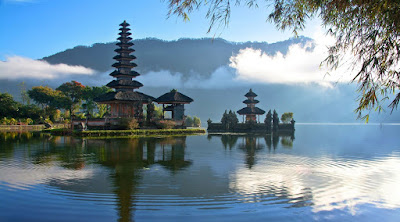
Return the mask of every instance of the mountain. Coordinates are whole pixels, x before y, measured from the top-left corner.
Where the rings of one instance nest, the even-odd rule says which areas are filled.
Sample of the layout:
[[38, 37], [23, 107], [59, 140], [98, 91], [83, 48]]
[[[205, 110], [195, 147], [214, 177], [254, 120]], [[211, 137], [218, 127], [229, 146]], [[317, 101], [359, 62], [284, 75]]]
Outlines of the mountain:
[[[276, 109], [279, 114], [292, 111], [297, 122], [357, 122], [357, 116], [353, 111], [357, 106], [357, 96], [356, 87], [352, 84], [338, 84], [334, 88], [328, 89], [316, 84], [296, 85], [254, 83], [244, 83], [240, 82], [236, 85], [230, 85], [224, 80], [235, 77], [231, 75], [236, 71], [229, 70], [230, 58], [242, 49], [251, 48], [260, 50], [269, 55], [275, 55], [278, 51], [285, 55], [292, 44], [299, 44], [303, 46], [307, 43], [312, 43], [312, 39], [305, 37], [299, 37], [275, 43], [257, 42], [231, 42], [221, 39], [181, 39], [174, 41], [167, 41], [151, 38], [134, 40], [134, 54], [138, 59], [134, 61], [139, 65], [135, 70], [142, 74], [136, 79], [145, 85], [138, 91], [157, 97], [174, 88], [194, 99], [193, 103], [185, 107], [187, 115], [195, 115], [201, 118], [204, 127], [208, 118], [215, 122], [220, 120], [225, 109], [236, 111], [245, 106], [242, 102], [245, 98], [244, 94], [251, 88], [258, 94], [257, 98], [260, 102], [257, 106], [265, 110]], [[112, 69], [111, 65], [115, 62], [112, 58], [115, 54], [115, 43], [97, 43], [90, 46], [79, 46], [42, 58], [50, 64], [58, 64], [79, 65], [96, 70], [94, 76], [77, 75], [54, 79], [39, 80], [35, 79], [23, 79], [16, 81], [4, 79], [0, 81], [0, 91], [12, 93], [17, 100], [20, 96], [20, 87], [17, 85], [24, 81], [28, 90], [31, 86], [47, 85], [55, 88], [65, 82], [73, 80], [81, 82], [85, 85], [104, 85], [113, 79], [108, 75]], [[400, 112], [396, 111], [390, 116], [390, 112], [379, 114], [372, 112], [370, 122], [400, 122]], [[313, 50], [313, 44], [307, 46], [307, 50]], [[218, 76], [224, 76], [221, 81]], [[263, 121], [265, 115], [259, 119]]]
[[[138, 66], [136, 69], [139, 73], [144, 74], [151, 71], [156, 72], [163, 70], [167, 70], [173, 73], [180, 73], [187, 77], [191, 74], [196, 73], [195, 75], [208, 76], [219, 67], [229, 64], [229, 58], [233, 55], [238, 53], [240, 49], [251, 48], [260, 49], [268, 54], [272, 55], [279, 51], [285, 55], [290, 45], [296, 44], [304, 44], [313, 40], [306, 37], [299, 37], [275, 43], [269, 44], [265, 42], [246, 42], [242, 43], [230, 42], [220, 38], [214, 39], [207, 38], [199, 39], [181, 39], [174, 41], [167, 41], [151, 38], [133, 40], [134, 44], [133, 48], [136, 50], [134, 54], [138, 59], [134, 61]], [[100, 72], [105, 72], [111, 69], [111, 65], [115, 62], [112, 58], [117, 54], [113, 51], [116, 49], [115, 42], [111, 43], [97, 43], [90, 46], [78, 46], [74, 48], [66, 50], [44, 58], [42, 59], [52, 64], [57, 64], [62, 63], [70, 65], [79, 65], [94, 69]]]

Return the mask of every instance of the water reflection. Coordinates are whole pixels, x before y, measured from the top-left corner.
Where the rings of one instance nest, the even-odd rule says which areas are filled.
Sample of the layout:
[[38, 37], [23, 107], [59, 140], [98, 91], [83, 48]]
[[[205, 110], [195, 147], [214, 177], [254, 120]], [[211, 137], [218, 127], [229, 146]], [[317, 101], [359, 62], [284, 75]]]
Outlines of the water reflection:
[[[4, 161], [1, 166], [7, 166], [7, 172], [0, 175], [0, 180], [17, 189], [29, 189], [35, 184], [47, 183], [58, 188], [82, 192], [113, 192], [117, 199], [116, 203], [120, 221], [132, 221], [135, 207], [135, 194], [142, 178], [142, 173], [151, 166], [158, 164], [173, 174], [189, 166], [193, 162], [185, 159], [186, 137], [162, 138], [147, 139], [143, 138], [129, 139], [81, 139], [69, 137], [56, 137], [39, 134], [26, 133], [18, 134], [0, 134], [0, 157], [13, 160], [11, 165]], [[94, 168], [90, 165], [98, 165], [108, 168], [107, 188], [99, 184], [93, 184], [90, 180], [104, 181], [98, 179], [98, 167]], [[88, 187], [88, 182], [93, 187]], [[99, 175], [105, 176], [103, 172]]]
[[238, 134], [208, 134], [208, 140], [210, 140], [214, 137], [216, 138], [220, 138], [223, 146], [226, 149], [232, 150], [233, 148], [237, 148], [245, 152], [246, 154], [245, 162], [247, 167], [250, 169], [256, 164], [256, 159], [257, 153], [261, 151], [267, 146], [269, 152], [276, 150], [278, 146], [280, 140], [282, 148], [292, 148], [294, 139], [294, 132], [287, 132], [289, 133], [269, 134], [260, 134], [262, 135], [254, 134], [248, 134], [244, 135]]
[[[199, 218], [213, 218], [218, 215], [236, 214], [239, 221], [255, 214], [260, 219], [296, 220], [300, 213], [305, 220], [324, 219], [328, 218], [351, 220], [360, 215], [376, 215], [384, 209], [389, 209], [398, 214], [400, 207], [400, 193], [397, 188], [400, 183], [400, 154], [397, 137], [386, 138], [384, 152], [373, 143], [362, 143], [362, 146], [355, 146], [359, 141], [354, 138], [337, 137], [321, 137], [316, 131], [313, 135], [299, 131], [301, 136], [287, 135], [229, 135], [184, 137], [158, 138], [108, 139], [83, 139], [68, 137], [55, 137], [42, 134], [0, 134], [0, 195], [8, 201], [7, 205], [0, 203], [0, 220], [15, 219], [15, 213], [8, 217], [3, 215], [25, 202], [32, 203], [30, 212], [57, 205], [60, 209], [41, 214], [34, 214], [37, 221], [48, 217], [72, 219], [62, 211], [76, 207], [75, 215], [81, 215], [83, 220], [101, 220], [111, 207], [114, 211], [114, 219], [125, 221], [161, 219], [165, 216], [178, 215], [200, 216]], [[36, 195], [45, 200], [44, 194], [57, 197], [46, 202], [36, 202], [34, 198], [22, 191], [34, 192], [45, 190]], [[354, 147], [343, 147], [342, 139]], [[372, 155], [370, 150], [380, 150], [379, 155]], [[350, 155], [345, 155], [339, 150], [348, 150]], [[370, 157], [360, 155], [369, 150]], [[359, 155], [353, 151], [357, 149], [363, 150]], [[368, 138], [378, 135], [374, 131]], [[323, 138], [325, 146], [320, 145]]]

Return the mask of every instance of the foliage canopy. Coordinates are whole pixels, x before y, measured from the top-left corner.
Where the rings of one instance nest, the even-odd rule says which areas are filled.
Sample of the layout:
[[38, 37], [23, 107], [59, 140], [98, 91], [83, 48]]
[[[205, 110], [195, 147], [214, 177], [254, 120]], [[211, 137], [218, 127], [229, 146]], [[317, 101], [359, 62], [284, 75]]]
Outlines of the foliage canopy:
[[206, 17], [210, 22], [208, 33], [216, 25], [228, 26], [232, 6], [245, 6], [256, 9], [261, 4], [268, 7], [272, 6], [271, 11], [267, 11], [269, 21], [274, 23], [278, 29], [284, 30], [289, 29], [295, 34], [304, 29], [308, 19], [317, 17], [322, 20], [322, 24], [336, 39], [336, 43], [329, 47], [329, 55], [322, 63], [334, 70], [344, 63], [346, 52], [354, 55], [350, 62], [355, 71], [353, 81], [358, 83], [360, 96], [358, 100], [359, 104], [355, 111], [358, 113], [358, 117], [368, 119], [369, 115], [364, 115], [363, 111], [377, 110], [382, 111], [387, 104], [392, 111], [398, 107], [400, 99], [400, 75], [398, 63], [400, 58], [400, 1], [382, 0], [261, 0], [168, 0], [169, 6], [168, 15], [176, 15], [181, 17], [185, 20], [189, 20], [189, 13], [202, 7], [209, 7]]
[[287, 113], [283, 113], [281, 117], [281, 121], [284, 123], [289, 123], [293, 118], [293, 113], [291, 112], [285, 112]]

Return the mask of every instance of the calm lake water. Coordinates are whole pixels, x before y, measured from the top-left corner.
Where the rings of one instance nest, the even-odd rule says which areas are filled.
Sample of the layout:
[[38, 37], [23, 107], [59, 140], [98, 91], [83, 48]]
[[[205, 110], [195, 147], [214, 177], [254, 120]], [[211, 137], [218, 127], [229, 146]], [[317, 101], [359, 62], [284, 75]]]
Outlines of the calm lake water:
[[197, 221], [400, 221], [400, 125], [359, 125], [297, 125], [295, 134], [276, 137], [267, 136], [209, 135], [167, 138], [111, 139], [83, 139], [68, 137], [55, 137], [42, 134], [22, 133], [0, 133], [0, 221]]

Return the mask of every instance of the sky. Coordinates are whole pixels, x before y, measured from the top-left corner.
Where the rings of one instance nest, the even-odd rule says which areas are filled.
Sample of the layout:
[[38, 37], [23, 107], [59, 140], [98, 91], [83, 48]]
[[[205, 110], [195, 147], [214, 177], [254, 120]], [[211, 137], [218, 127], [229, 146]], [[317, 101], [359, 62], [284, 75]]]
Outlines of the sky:
[[[270, 43], [285, 40], [294, 36], [289, 30], [284, 32], [277, 30], [273, 24], [266, 22], [268, 10], [265, 6], [250, 9], [246, 7], [233, 7], [229, 28], [214, 30], [208, 34], [209, 21], [205, 18], [206, 9], [192, 13], [189, 22], [185, 22], [180, 18], [173, 16], [168, 19], [168, 5], [166, 1], [160, 0], [35, 0], [0, 0], [0, 60], [5, 61], [8, 56], [19, 56], [34, 59], [39, 59], [79, 45], [89, 46], [95, 43], [103, 43], [116, 41], [117, 36], [116, 27], [124, 20], [131, 24], [134, 39], [153, 37], [165, 40], [175, 40], [182, 38], [220, 37], [230, 41], [244, 42], [249, 41], [265, 41]], [[309, 36], [317, 29], [319, 24], [317, 20], [309, 22], [307, 29], [300, 33], [300, 35]]]

